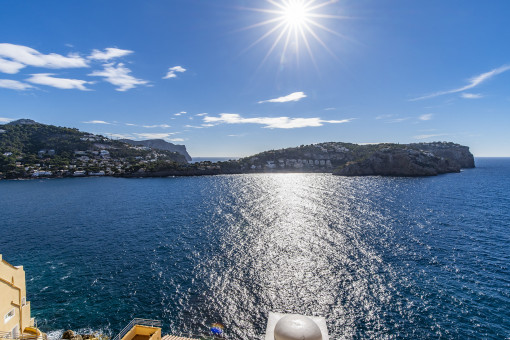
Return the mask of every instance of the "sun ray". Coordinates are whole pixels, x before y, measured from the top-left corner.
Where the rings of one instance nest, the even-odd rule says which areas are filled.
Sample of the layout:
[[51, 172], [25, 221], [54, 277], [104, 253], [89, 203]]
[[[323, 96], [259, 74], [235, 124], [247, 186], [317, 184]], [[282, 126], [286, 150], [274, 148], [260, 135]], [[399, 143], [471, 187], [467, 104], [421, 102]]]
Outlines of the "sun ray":
[[272, 36], [274, 36], [274, 40], [264, 58], [262, 64], [277, 50], [278, 45], [282, 46], [278, 50], [279, 57], [281, 63], [288, 59], [286, 54], [294, 54], [299, 62], [299, 51], [304, 48], [314, 64], [317, 65], [314, 56], [312, 42], [316, 41], [321, 46], [330, 54], [337, 58], [332, 51], [315, 30], [323, 31], [345, 39], [346, 37], [321, 23], [321, 19], [328, 20], [349, 19], [349, 17], [340, 16], [318, 12], [324, 8], [339, 1], [337, 0], [266, 0], [266, 3], [272, 7], [266, 8], [244, 8], [249, 10], [267, 14], [273, 17], [247, 27], [244, 29], [249, 29], [274, 25], [266, 32], [248, 47], [245, 51], [249, 49]]
[[266, 38], [276, 31], [282, 26], [286, 24], [284, 22], [280, 22], [280, 23], [267, 32], [262, 36], [254, 42], [243, 51], [244, 52], [259, 43]]

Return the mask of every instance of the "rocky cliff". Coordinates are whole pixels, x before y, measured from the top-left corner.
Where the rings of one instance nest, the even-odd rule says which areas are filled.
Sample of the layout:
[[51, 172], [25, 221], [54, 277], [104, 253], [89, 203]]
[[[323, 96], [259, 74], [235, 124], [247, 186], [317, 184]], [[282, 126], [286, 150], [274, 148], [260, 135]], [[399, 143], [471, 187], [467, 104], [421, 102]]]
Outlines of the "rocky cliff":
[[446, 173], [455, 172], [459, 172], [461, 167], [458, 162], [441, 157], [436, 156], [432, 153], [418, 150], [393, 149], [386, 149], [373, 153], [363, 160], [349, 162], [333, 171], [333, 175], [350, 176], [365, 176], [370, 175], [393, 176], [431, 176]]
[[457, 144], [445, 142], [402, 144], [389, 143], [364, 145], [336, 142], [329, 142], [310, 145], [303, 145], [299, 147], [268, 151], [238, 160], [241, 172], [321, 172], [347, 176], [377, 175], [396, 176], [428, 176], [451, 172], [458, 172], [462, 168], [474, 168], [474, 159], [468, 147]]
[[417, 143], [387, 147], [367, 153], [364, 157], [348, 162], [343, 165], [336, 168], [333, 172], [334, 175], [349, 176], [363, 176], [370, 175], [393, 176], [431, 176], [445, 173], [460, 172], [460, 168], [473, 168], [475, 165], [473, 156], [470, 152], [468, 147], [452, 143], [438, 142], [433, 143]]
[[161, 139], [155, 139], [139, 141], [136, 141], [128, 139], [121, 139], [120, 141], [131, 145], [149, 147], [153, 149], [163, 150], [172, 152], [176, 152], [184, 156], [188, 162], [192, 160], [191, 156], [188, 153], [184, 145], [176, 145], [165, 141]]

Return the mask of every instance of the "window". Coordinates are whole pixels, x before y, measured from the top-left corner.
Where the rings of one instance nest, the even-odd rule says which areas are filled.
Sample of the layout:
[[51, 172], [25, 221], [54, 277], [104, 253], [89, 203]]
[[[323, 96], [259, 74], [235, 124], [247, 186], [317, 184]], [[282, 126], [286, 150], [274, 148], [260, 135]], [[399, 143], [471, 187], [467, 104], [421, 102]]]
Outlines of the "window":
[[25, 306], [26, 304], [26, 297], [22, 297], [21, 302], [21, 306]]
[[14, 308], [12, 309], [5, 315], [4, 319], [4, 323], [6, 323], [11, 319], [14, 317], [15, 313], [15, 309]]

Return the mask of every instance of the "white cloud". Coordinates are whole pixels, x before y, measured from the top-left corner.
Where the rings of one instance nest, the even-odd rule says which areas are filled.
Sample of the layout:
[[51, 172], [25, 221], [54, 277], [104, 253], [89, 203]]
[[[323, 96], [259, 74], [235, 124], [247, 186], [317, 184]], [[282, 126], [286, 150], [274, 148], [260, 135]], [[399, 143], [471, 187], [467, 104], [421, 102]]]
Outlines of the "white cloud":
[[419, 119], [423, 121], [427, 121], [432, 119], [433, 114], [424, 114], [420, 116]]
[[170, 136], [176, 134], [174, 133], [135, 133], [135, 134], [138, 138], [149, 139], [164, 139], [170, 137]]
[[163, 77], [163, 79], [167, 79], [176, 78], [177, 76], [176, 72], [178, 73], [182, 73], [188, 70], [180, 66], [175, 66], [170, 68], [169, 69], [167, 75]]
[[3, 123], [8, 123], [14, 120], [15, 119], [7, 118], [0, 117], [0, 122]]
[[138, 126], [135, 124], [129, 123], [125, 123], [126, 126]]
[[466, 93], [461, 93], [461, 97], [467, 99], [478, 99], [484, 97], [480, 94]]
[[171, 138], [173, 139], [169, 139], [169, 141], [174, 142], [182, 142], [185, 140], [182, 138]]
[[133, 136], [129, 134], [113, 133], [107, 133], [105, 134], [111, 138], [124, 139], [129, 139], [133, 138]]
[[19, 72], [19, 70], [25, 67], [25, 65], [21, 63], [15, 61], [3, 59], [4, 58], [0, 58], [0, 72], [1, 72], [9, 74], [14, 74]]
[[25, 90], [27, 89], [32, 88], [34, 87], [30, 85], [19, 81], [13, 80], [4, 79], [0, 79], [0, 88], [4, 88], [18, 90]]
[[83, 85], [88, 84], [92, 84], [95, 82], [91, 82], [77, 79], [57, 78], [52, 76], [55, 74], [47, 73], [40, 74], [34, 74], [29, 78], [25, 80], [27, 81], [36, 84], [51, 86], [56, 88], [63, 89], [76, 89], [84, 91], [90, 90]]
[[123, 63], [119, 63], [118, 65], [114, 66], [114, 64], [106, 64], [103, 71], [95, 71], [88, 75], [93, 76], [105, 77], [105, 81], [106, 81], [118, 87], [116, 90], [121, 92], [126, 91], [135, 87], [138, 85], [143, 85], [148, 84], [148, 81], [136, 78], [130, 75], [131, 70], [125, 67]]
[[18, 72], [22, 67], [31, 66], [57, 69], [64, 68], [75, 68], [88, 67], [87, 61], [78, 55], [72, 54], [65, 56], [53, 53], [47, 54], [43, 54], [36, 50], [26, 46], [10, 44], [8, 43], [0, 43], [0, 72], [9, 73], [13, 74]]
[[474, 77], [469, 80], [469, 84], [465, 86], [455, 89], [446, 91], [442, 91], [438, 92], [428, 95], [412, 99], [410, 100], [413, 101], [427, 99], [447, 94], [462, 92], [473, 88], [488, 80], [497, 75], [510, 70], [510, 65], [504, 65], [502, 66]]
[[195, 116], [205, 116], [209, 113], [198, 113], [200, 114], [196, 114]]
[[81, 123], [90, 124], [100, 124], [111, 125], [111, 123], [105, 121], [99, 120], [93, 120], [89, 121], [85, 121]]
[[335, 120], [323, 120], [319, 118], [300, 118], [278, 117], [266, 117], [244, 118], [237, 114], [222, 113], [219, 117], [204, 117], [204, 122], [208, 123], [219, 124], [223, 123], [230, 124], [255, 124], [266, 125], [263, 127], [272, 129], [276, 128], [287, 129], [307, 127], [314, 127], [323, 126], [324, 123], [328, 123], [337, 124], [350, 122], [353, 119]]
[[170, 128], [171, 126], [167, 124], [161, 124], [157, 125], [143, 125], [144, 128]]
[[329, 107], [324, 109], [326, 111], [330, 111], [335, 110], [337, 109], [333, 107]]
[[101, 50], [94, 49], [91, 54], [88, 58], [91, 59], [96, 60], [107, 61], [111, 59], [116, 58], [122, 57], [130, 54], [134, 52], [130, 50], [126, 50], [115, 48], [106, 48], [104, 52], [100, 51]]
[[285, 96], [284, 96], [272, 99], [260, 101], [257, 103], [269, 103], [267, 102], [276, 103], [281, 103], [294, 101], [298, 101], [302, 99], [307, 97], [307, 95], [302, 92], [295, 92]]
[[424, 135], [420, 135], [414, 136], [415, 139], [419, 139], [419, 140], [423, 139], [427, 139], [441, 136], [445, 136], [448, 134], [422, 134]]
[[200, 129], [204, 127], [202, 126], [187, 125], [186, 125], [183, 127], [188, 128], [193, 128]]

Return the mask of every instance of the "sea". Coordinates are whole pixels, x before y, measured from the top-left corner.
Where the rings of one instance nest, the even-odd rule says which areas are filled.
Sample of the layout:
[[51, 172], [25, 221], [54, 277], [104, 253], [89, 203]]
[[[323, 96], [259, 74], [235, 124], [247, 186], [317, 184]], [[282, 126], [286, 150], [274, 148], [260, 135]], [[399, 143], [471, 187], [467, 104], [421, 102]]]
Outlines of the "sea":
[[226, 339], [263, 339], [269, 312], [295, 313], [326, 318], [330, 339], [508, 339], [510, 335], [510, 158], [476, 158], [476, 168], [433, 177], [409, 178], [387, 177], [339, 177], [328, 174], [257, 174], [141, 179], [105, 178], [83, 178], [0, 181], [0, 252], [7, 262], [24, 266], [31, 309], [39, 328], [56, 340], [65, 329], [115, 335], [135, 317], [162, 320], [164, 333], [181, 335], [208, 334], [211, 323], [222, 323]]

